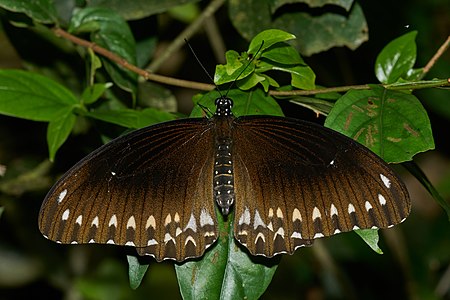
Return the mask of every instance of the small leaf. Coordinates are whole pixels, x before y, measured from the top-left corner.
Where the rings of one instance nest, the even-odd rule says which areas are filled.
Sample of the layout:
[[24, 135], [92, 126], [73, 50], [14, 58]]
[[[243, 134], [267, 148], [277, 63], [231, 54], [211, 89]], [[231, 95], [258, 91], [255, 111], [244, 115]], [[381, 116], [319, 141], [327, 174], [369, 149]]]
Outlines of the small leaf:
[[290, 45], [281, 41], [280, 43], [275, 44], [270, 47], [262, 52], [261, 57], [276, 63], [289, 65], [293, 65], [302, 64], [306, 66], [305, 62], [301, 57], [297, 50]]
[[56, 23], [58, 18], [57, 13], [52, 0], [32, 0], [34, 1], [26, 0], [0, 0], [0, 7], [1, 7], [7, 10], [19, 13], [23, 13], [32, 19], [36, 22], [47, 24]]
[[415, 63], [416, 57], [416, 46], [415, 39], [418, 31], [413, 31], [396, 38], [384, 47], [377, 57], [375, 65], [375, 74], [380, 82], [389, 84], [397, 81], [402, 77], [407, 77]]
[[255, 64], [253, 63], [248, 64], [247, 55], [246, 53], [241, 56], [234, 50], [230, 50], [226, 52], [226, 60], [228, 62], [224, 65], [218, 64], [216, 68], [214, 79], [215, 84], [220, 85], [225, 83], [232, 82], [238, 79], [240, 80], [245, 78], [251, 74], [255, 69]]
[[381, 249], [378, 245], [379, 239], [378, 233], [378, 229], [361, 229], [359, 230], [355, 230], [355, 231], [365, 242], [368, 245], [372, 248], [372, 250], [379, 254], [383, 254], [382, 250]]
[[59, 148], [67, 139], [71, 132], [76, 120], [76, 117], [73, 113], [71, 108], [67, 108], [69, 109], [61, 110], [57, 117], [50, 121], [47, 130], [47, 142], [49, 149], [49, 155], [50, 161], [54, 161], [55, 154]]
[[247, 53], [255, 55], [259, 48], [261, 53], [275, 44], [289, 40], [296, 39], [295, 35], [278, 29], [269, 29], [263, 31], [258, 34], [251, 40]]
[[335, 103], [325, 122], [326, 126], [353, 138], [373, 151], [388, 162], [401, 162], [411, 160], [414, 155], [434, 148], [434, 142], [428, 115], [418, 99], [410, 94], [385, 89], [375, 85], [371, 90], [350, 90]]
[[141, 264], [136, 256], [127, 255], [127, 259], [129, 267], [129, 275], [130, 287], [133, 289], [137, 289], [141, 283], [143, 278], [147, 271], [149, 265], [147, 264]]
[[113, 85], [112, 83], [97, 83], [95, 84], [87, 87], [83, 92], [81, 96], [81, 99], [82, 103], [87, 104], [91, 104], [95, 102], [102, 96], [105, 91]]
[[51, 121], [57, 119], [62, 111], [70, 110], [79, 105], [78, 101], [70, 91], [58, 83], [46, 77], [30, 72], [19, 70], [0, 70], [0, 114], [22, 118], [37, 121]]

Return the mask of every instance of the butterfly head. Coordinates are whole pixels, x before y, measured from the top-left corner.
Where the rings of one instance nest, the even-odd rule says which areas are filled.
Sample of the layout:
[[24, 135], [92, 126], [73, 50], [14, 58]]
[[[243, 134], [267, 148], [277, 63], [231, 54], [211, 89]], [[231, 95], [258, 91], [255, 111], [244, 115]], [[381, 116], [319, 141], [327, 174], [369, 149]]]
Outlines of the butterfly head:
[[232, 111], [233, 103], [232, 99], [229, 98], [225, 96], [221, 96], [215, 100], [216, 110], [215, 115], [218, 116], [231, 116], [233, 115]]

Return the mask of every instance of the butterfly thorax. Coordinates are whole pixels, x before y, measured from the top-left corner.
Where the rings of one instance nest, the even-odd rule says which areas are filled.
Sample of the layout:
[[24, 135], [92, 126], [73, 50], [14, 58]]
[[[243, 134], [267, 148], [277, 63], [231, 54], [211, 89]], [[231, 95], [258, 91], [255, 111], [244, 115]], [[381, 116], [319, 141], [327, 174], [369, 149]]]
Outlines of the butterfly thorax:
[[232, 159], [232, 139], [231, 135], [232, 123], [234, 119], [231, 109], [233, 104], [232, 100], [226, 97], [221, 97], [216, 100], [217, 111], [213, 117], [216, 123], [215, 130], [216, 130], [215, 141], [215, 157], [213, 183], [214, 197], [217, 204], [220, 208], [223, 215], [228, 215], [230, 209], [234, 202], [235, 197], [234, 190], [234, 179]]

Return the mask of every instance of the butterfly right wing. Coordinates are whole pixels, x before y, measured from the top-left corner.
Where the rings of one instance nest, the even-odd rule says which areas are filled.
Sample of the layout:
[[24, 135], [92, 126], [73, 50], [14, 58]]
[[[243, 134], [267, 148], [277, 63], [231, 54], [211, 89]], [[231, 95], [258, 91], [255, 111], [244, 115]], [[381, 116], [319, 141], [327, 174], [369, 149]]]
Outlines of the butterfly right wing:
[[39, 227], [44, 236], [56, 242], [69, 244], [98, 243], [135, 246], [140, 255], [151, 255], [159, 261], [166, 259], [182, 261], [188, 258], [201, 256], [204, 252], [217, 238], [217, 230], [212, 187], [214, 155], [209, 149], [213, 149], [214, 140], [212, 135], [211, 124], [207, 119], [197, 118], [172, 121], [147, 127], [118, 138], [94, 151], [69, 170], [52, 188], [47, 195], [42, 205], [39, 217]]

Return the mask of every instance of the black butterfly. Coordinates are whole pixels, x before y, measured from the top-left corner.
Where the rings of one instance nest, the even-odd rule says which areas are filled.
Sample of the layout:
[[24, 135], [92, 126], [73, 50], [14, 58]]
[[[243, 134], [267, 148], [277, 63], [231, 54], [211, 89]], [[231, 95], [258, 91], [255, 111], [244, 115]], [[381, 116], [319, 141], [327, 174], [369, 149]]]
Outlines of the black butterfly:
[[173, 259], [178, 261], [201, 256], [218, 238], [215, 204], [223, 214], [235, 213], [234, 237], [252, 253], [269, 257], [282, 253], [292, 253], [298, 248], [312, 243], [314, 239], [356, 229], [387, 228], [401, 222], [408, 216], [411, 204], [406, 187], [386, 163], [372, 152], [346, 136], [316, 124], [289, 118], [269, 116], [253, 116], [233, 117], [232, 110], [233, 101], [226, 96], [216, 99], [216, 113], [210, 118], [194, 118], [171, 121], [147, 127], [118, 138], [94, 151], [69, 170], [50, 190], [43, 203], [39, 218], [39, 228], [46, 237], [59, 243], [76, 244], [97, 243], [135, 246], [140, 255], [152, 255], [156, 260]]

